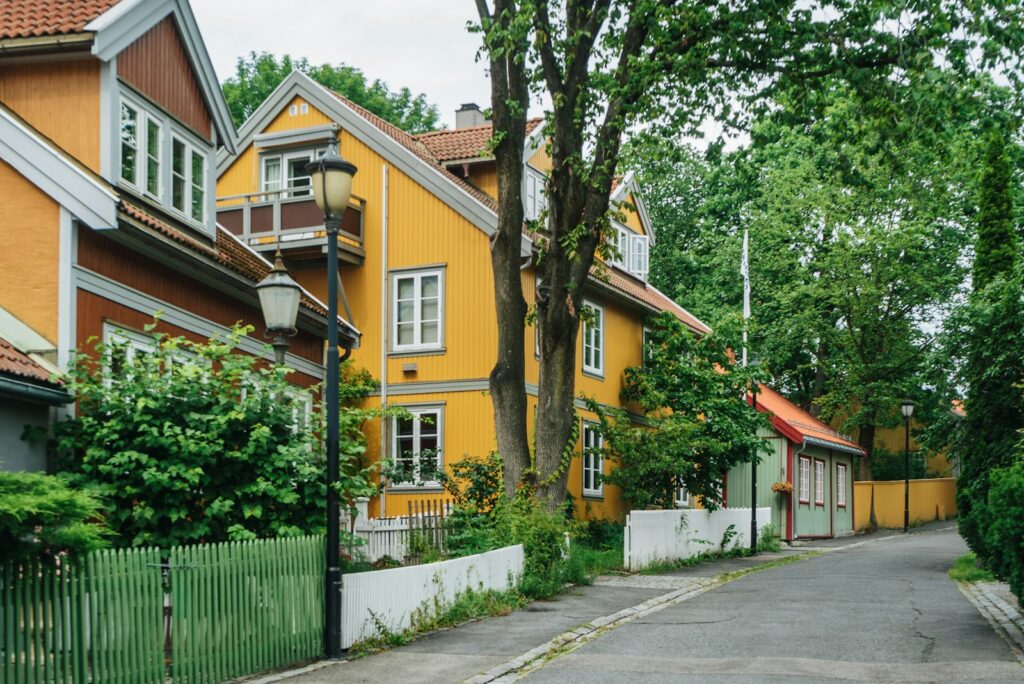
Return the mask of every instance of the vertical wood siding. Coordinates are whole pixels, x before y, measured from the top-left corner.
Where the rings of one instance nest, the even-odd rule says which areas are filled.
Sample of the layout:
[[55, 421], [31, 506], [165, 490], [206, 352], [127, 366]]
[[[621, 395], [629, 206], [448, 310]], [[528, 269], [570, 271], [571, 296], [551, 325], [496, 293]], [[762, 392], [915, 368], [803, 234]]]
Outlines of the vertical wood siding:
[[6, 64], [0, 67], [0, 101], [94, 172], [99, 172], [100, 150], [99, 62], [91, 57], [53, 62]]
[[212, 140], [212, 120], [172, 16], [168, 16], [120, 53], [117, 58], [118, 76], [162, 106], [206, 140]]
[[0, 161], [0, 241], [9, 247], [0, 250], [0, 305], [56, 346], [58, 331], [58, 272], [60, 231], [59, 226], [59, 205], [5, 162]]

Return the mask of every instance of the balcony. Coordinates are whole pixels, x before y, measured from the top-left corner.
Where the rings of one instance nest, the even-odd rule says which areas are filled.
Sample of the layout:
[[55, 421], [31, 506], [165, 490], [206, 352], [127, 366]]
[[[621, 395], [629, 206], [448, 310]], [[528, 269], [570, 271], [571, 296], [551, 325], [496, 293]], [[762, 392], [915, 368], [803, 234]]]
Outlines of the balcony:
[[[311, 262], [324, 259], [327, 241], [322, 213], [316, 205], [308, 188], [299, 187], [286, 189], [217, 197], [217, 221], [252, 248], [261, 252], [273, 252], [279, 246], [290, 262], [304, 261]], [[342, 218], [340, 234], [338, 238], [339, 258], [343, 263], [361, 265], [364, 260], [364, 220], [366, 200], [353, 195]]]

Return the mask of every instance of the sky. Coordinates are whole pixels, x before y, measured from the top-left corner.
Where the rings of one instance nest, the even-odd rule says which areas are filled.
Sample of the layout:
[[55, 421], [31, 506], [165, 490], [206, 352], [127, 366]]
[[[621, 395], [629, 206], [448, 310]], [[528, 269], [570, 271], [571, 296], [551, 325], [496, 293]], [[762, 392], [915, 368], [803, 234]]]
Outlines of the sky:
[[393, 90], [408, 86], [414, 93], [426, 93], [428, 101], [438, 105], [443, 124], [454, 128], [454, 112], [462, 103], [475, 102], [485, 109], [490, 106], [489, 83], [483, 63], [474, 61], [480, 38], [466, 30], [466, 23], [476, 17], [473, 0], [293, 0], [192, 0], [191, 4], [216, 71], [222, 81], [233, 74], [236, 59], [253, 51], [308, 58], [313, 64], [341, 62], [360, 69], [371, 81], [380, 78]]

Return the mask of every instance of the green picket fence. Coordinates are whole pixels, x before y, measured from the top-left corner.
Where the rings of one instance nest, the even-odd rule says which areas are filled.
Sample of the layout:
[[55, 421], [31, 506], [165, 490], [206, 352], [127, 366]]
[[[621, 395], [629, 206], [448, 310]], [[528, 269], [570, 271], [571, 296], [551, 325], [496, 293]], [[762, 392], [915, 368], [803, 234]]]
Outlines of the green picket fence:
[[314, 658], [323, 652], [323, 623], [324, 537], [303, 537], [174, 548], [171, 553], [172, 667], [174, 681], [189, 684], [221, 681]]
[[3, 670], [5, 683], [82, 682], [120, 682], [161, 683], [164, 678], [163, 647], [163, 593], [159, 550], [145, 548], [94, 552], [79, 564], [58, 560], [45, 563], [9, 564], [0, 571], [0, 623], [3, 627]]
[[0, 668], [4, 684], [86, 683], [164, 684], [169, 675], [175, 683], [217, 682], [314, 658], [322, 652], [324, 545], [322, 536], [171, 548], [169, 565], [162, 562], [163, 553], [154, 548], [94, 552], [78, 562], [57, 561], [0, 566]]

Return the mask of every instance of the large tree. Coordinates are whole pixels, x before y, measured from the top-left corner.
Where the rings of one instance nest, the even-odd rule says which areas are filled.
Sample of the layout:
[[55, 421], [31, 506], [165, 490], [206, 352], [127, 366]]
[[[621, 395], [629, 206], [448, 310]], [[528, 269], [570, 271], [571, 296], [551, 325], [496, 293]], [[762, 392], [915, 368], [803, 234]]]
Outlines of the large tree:
[[[563, 456], [573, 445], [576, 340], [582, 313], [582, 295], [598, 253], [608, 249], [609, 194], [617, 171], [624, 132], [637, 125], [656, 123], [691, 132], [709, 117], [734, 125], [742, 120], [741, 114], [780, 86], [807, 85], [829, 74], [861, 87], [931, 68], [939, 56], [958, 69], [1006, 55], [996, 38], [1020, 40], [1012, 9], [922, 0], [909, 9], [904, 2], [761, 0], [690, 2], [667, 0], [476, 0], [492, 92], [493, 146], [498, 168], [498, 227], [491, 247], [499, 337], [496, 363], [490, 377], [498, 447], [504, 459], [507, 491], [528, 474], [552, 507], [564, 498], [567, 470]], [[550, 208], [537, 226], [537, 314], [541, 349], [535, 455], [531, 455], [527, 441], [524, 360], [524, 323], [528, 312], [520, 274], [522, 152], [531, 93], [545, 93], [551, 101], [544, 128], [549, 137], [552, 166], [546, 190]], [[985, 49], [975, 56], [972, 51], [983, 41]]]
[[437, 107], [429, 102], [424, 94], [414, 95], [407, 86], [393, 92], [381, 79], [370, 81], [360, 69], [344, 64], [329, 64], [313, 65], [305, 58], [294, 59], [287, 54], [280, 58], [266, 52], [250, 52], [249, 56], [237, 58], [235, 74], [224, 81], [222, 87], [229, 110], [236, 127], [242, 124], [292, 71], [302, 71], [315, 81], [337, 92], [411, 134], [440, 128], [440, 119]]

